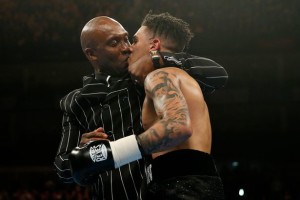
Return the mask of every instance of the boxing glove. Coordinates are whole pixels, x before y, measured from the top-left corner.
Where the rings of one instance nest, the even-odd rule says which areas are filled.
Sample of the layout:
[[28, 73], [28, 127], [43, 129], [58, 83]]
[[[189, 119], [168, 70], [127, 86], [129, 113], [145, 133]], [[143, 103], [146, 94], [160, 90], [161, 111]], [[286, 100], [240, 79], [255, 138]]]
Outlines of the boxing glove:
[[102, 140], [92, 141], [86, 144], [82, 147], [77, 147], [72, 150], [69, 156], [69, 159], [71, 167], [72, 176], [75, 182], [80, 185], [87, 185], [92, 183], [95, 179], [97, 175], [106, 171], [118, 168], [133, 161], [137, 160], [142, 158], [142, 154], [135, 135], [131, 135], [120, 139], [115, 141]]

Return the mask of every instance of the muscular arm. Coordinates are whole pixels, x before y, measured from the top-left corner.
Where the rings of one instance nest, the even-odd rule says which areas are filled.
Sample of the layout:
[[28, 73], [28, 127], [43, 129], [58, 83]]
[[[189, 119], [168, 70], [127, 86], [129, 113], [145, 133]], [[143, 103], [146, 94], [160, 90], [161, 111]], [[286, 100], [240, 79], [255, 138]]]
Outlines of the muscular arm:
[[171, 147], [173, 147], [181, 143], [191, 136], [192, 132], [191, 129], [189, 113], [187, 104], [185, 99], [181, 91], [180, 86], [179, 80], [177, 75], [173, 74], [171, 68], [165, 68], [154, 71], [148, 75], [144, 83], [147, 101], [152, 101], [157, 115], [160, 119], [158, 121], [142, 134], [138, 136], [138, 139], [142, 148], [146, 154], [149, 154], [165, 150]]

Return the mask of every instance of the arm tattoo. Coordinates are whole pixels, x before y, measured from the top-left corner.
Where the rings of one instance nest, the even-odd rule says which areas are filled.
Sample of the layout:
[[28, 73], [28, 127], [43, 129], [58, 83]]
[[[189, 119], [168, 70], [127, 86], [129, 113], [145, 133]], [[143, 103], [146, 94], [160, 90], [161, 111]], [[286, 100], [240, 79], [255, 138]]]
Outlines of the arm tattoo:
[[145, 152], [150, 153], [156, 152], [177, 145], [187, 139], [187, 136], [181, 132], [181, 128], [187, 125], [187, 123], [189, 120], [189, 114], [188, 107], [186, 103], [185, 99], [179, 88], [173, 81], [177, 79], [176, 75], [167, 72], [158, 70], [160, 71], [155, 72], [151, 76], [148, 81], [149, 85], [146, 86], [146, 93], [152, 97], [156, 112], [160, 120], [150, 128], [146, 131], [147, 133], [141, 135], [142, 145]]

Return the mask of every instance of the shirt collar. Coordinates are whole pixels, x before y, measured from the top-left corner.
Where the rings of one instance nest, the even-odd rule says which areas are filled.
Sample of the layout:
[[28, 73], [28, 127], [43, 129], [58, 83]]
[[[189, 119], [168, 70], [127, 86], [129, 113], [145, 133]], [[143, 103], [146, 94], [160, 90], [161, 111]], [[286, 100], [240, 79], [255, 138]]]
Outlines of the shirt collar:
[[109, 75], [105, 74], [98, 74], [96, 80], [94, 74], [86, 76], [83, 77], [83, 87], [81, 93], [82, 95], [86, 97], [101, 98], [105, 98], [106, 96], [112, 89], [116, 84], [121, 83], [125, 81], [128, 81], [130, 78], [129, 74], [127, 74], [122, 77], [113, 77]]

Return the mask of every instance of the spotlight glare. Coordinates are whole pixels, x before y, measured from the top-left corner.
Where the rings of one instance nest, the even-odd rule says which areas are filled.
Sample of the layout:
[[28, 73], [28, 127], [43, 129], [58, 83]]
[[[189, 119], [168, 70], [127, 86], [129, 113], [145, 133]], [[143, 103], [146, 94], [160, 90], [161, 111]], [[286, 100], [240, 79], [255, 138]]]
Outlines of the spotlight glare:
[[240, 188], [242, 189], [239, 189], [239, 196], [244, 196], [244, 189]]

